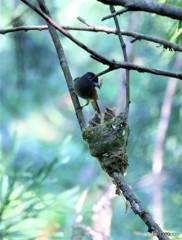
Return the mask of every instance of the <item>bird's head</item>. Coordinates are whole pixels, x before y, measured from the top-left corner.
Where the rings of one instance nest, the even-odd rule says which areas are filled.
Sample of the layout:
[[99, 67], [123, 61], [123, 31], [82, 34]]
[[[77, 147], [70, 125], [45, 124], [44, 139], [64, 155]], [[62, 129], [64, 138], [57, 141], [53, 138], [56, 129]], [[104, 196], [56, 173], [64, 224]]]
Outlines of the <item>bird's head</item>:
[[99, 82], [98, 78], [95, 74], [91, 72], [87, 72], [85, 75], [85, 76], [94, 86], [95, 87], [99, 88], [100, 89], [102, 85], [103, 84]]

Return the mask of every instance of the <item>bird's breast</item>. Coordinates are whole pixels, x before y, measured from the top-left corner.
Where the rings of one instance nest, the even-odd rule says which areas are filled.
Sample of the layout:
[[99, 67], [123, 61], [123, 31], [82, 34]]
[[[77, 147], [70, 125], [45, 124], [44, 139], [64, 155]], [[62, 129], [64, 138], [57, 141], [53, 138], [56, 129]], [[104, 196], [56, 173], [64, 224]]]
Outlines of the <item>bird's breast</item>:
[[91, 100], [93, 99], [97, 100], [98, 98], [97, 93], [95, 88], [90, 81], [86, 81], [83, 79], [77, 79], [79, 80], [75, 80], [74, 85], [74, 89], [76, 94], [80, 97], [87, 100]]

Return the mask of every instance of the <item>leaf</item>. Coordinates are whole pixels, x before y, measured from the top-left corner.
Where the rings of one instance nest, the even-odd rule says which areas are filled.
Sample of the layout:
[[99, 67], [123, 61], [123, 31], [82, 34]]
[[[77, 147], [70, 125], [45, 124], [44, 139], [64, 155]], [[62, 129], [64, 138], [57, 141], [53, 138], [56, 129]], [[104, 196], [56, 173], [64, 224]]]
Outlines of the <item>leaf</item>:
[[177, 7], [181, 7], [182, 9], [182, 0], [179, 0], [176, 5]]
[[182, 21], [179, 21], [178, 28], [179, 31], [182, 27]]

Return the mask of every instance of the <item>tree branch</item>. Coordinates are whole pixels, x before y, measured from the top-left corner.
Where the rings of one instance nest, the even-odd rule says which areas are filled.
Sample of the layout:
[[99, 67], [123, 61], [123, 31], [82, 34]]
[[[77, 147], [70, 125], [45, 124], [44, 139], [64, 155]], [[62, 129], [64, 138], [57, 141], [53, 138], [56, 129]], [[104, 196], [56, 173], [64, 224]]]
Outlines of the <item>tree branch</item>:
[[[127, 36], [135, 38], [131, 42], [139, 40], [144, 40], [159, 44], [163, 46], [166, 49], [182, 52], [182, 46], [176, 44], [168, 41], [164, 39], [143, 34], [131, 31], [120, 30], [121, 34]], [[59, 26], [61, 27], [65, 30], [81, 31], [98, 32], [103, 32], [109, 34], [113, 34], [117, 35], [118, 34], [116, 29], [103, 26], [99, 26], [91, 25], [89, 23], [89, 27], [79, 27], [63, 26]], [[46, 30], [48, 29], [47, 25], [44, 25], [40, 26], [24, 26], [13, 28], [4, 29], [0, 29], [0, 34], [5, 34], [18, 31], [25, 31], [40, 30], [38, 31]]]
[[177, 78], [181, 80], [182, 80], [182, 73], [174, 73], [170, 72], [157, 69], [153, 68], [149, 68], [141, 66], [127, 62], [123, 63], [115, 62], [116, 66], [115, 68], [117, 69], [118, 68], [122, 68], [126, 69], [133, 70], [140, 72], [147, 72], [155, 75], [159, 75], [164, 76]]
[[[60, 64], [65, 77], [68, 88], [73, 104], [76, 114], [81, 130], [86, 126], [85, 120], [83, 115], [82, 110], [80, 106], [78, 98], [74, 91], [73, 86], [73, 82], [70, 70], [67, 63], [63, 48], [57, 33], [55, 28], [48, 22], [47, 21], [49, 31], [53, 42], [55, 46]], [[50, 15], [49, 11], [45, 5], [44, 0], [37, 0], [38, 3], [43, 12], [45, 12], [49, 17]]]
[[81, 42], [75, 38], [68, 32], [65, 30], [54, 21], [48, 16], [42, 12], [32, 4], [26, 0], [20, 0], [23, 2], [33, 10], [39, 15], [53, 26], [64, 35], [72, 41], [77, 45], [84, 49], [84, 50], [88, 52], [92, 55], [96, 57], [94, 58], [100, 59], [103, 64], [105, 64], [110, 65], [110, 61], [106, 58], [99, 54], [95, 52], [91, 49], [89, 48]]
[[[114, 16], [114, 20], [117, 31], [120, 44], [123, 54], [124, 61], [127, 62], [128, 62], [128, 58], [126, 48], [126, 44], [125, 44], [121, 33], [119, 24], [118, 20], [116, 16]], [[127, 123], [128, 121], [129, 110], [130, 100], [130, 79], [129, 70], [126, 69], [126, 78], [125, 82], [126, 92], [126, 102], [125, 111], [127, 118]], [[110, 10], [112, 14], [113, 12], [114, 14], [115, 10], [114, 6], [110, 6]]]
[[130, 188], [125, 181], [123, 176], [121, 173], [115, 172], [114, 172], [111, 177], [114, 179], [114, 183], [115, 182], [118, 189], [121, 190], [123, 195], [130, 204], [131, 206], [131, 208], [135, 214], [139, 215], [139, 216], [148, 227], [148, 232], [149, 232], [154, 235], [152, 236], [156, 236], [161, 240], [169, 240], [169, 239], [164, 233], [161, 229], [153, 219], [149, 213], [144, 209], [141, 203], [135, 196]]
[[151, 73], [156, 75], [160, 75], [172, 77], [177, 78], [182, 80], [182, 73], [173, 73], [156, 69], [155, 69], [144, 67], [139, 66], [134, 64], [128, 63], [118, 63], [115, 61], [108, 60], [108, 59], [92, 50], [72, 36], [71, 34], [66, 31], [55, 22], [48, 16], [42, 12], [33, 5], [26, 0], [20, 0], [23, 2], [31, 8], [41, 16], [48, 22], [63, 34], [66, 36], [76, 44], [88, 52], [91, 53], [91, 57], [100, 62], [107, 65], [113, 70], [120, 68], [128, 69], [131, 70], [135, 70], [141, 72], [146, 72]]
[[[152, 2], [144, 0], [139, 0], [141, 1], [135, 0], [96, 0], [98, 1], [108, 5], [113, 5], [122, 6], [128, 11], [141, 11], [158, 14], [159, 15], [168, 17], [174, 19], [178, 20], [182, 20], [182, 9], [171, 4], [162, 3]], [[107, 16], [107, 19], [120, 14], [124, 11], [122, 10], [109, 16]]]

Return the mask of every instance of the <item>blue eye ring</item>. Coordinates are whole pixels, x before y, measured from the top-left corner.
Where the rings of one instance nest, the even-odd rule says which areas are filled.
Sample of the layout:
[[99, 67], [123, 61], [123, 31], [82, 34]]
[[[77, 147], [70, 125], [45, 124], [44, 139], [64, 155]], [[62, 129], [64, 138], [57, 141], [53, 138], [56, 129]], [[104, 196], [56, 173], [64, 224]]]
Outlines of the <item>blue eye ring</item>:
[[88, 77], [88, 81], [89, 79], [90, 81], [94, 78], [93, 77], [89, 75]]

